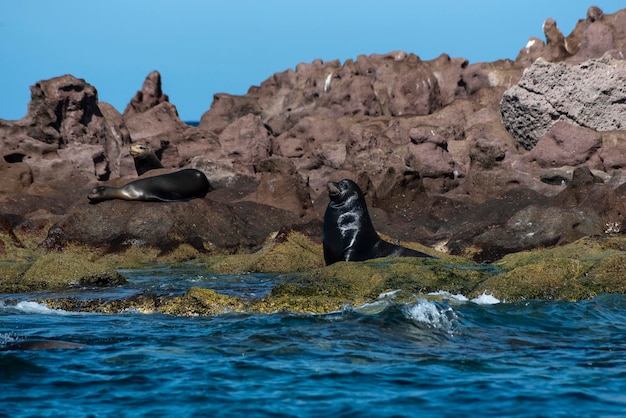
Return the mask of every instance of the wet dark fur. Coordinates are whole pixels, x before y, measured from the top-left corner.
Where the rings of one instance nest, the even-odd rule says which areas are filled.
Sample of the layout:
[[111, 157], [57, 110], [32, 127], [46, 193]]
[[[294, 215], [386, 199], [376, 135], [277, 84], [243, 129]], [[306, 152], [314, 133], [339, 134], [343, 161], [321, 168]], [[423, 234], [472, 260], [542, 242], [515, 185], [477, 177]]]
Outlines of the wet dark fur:
[[331, 182], [327, 184], [329, 195], [331, 200], [326, 210], [324, 218], [323, 247], [325, 261], [327, 265], [340, 261], [361, 261], [374, 258], [385, 257], [432, 257], [427, 254], [389, 243], [381, 239], [376, 232], [370, 219], [363, 194], [357, 184], [350, 180], [344, 179], [337, 183]]
[[140, 176], [150, 170], [155, 169], [164, 168], [160, 160], [152, 150], [150, 146], [146, 144], [135, 144], [130, 147], [130, 152], [133, 158], [137, 174]]
[[176, 172], [144, 178], [139, 179], [131, 182], [122, 187], [98, 186], [92, 189], [88, 197], [92, 204], [107, 200], [115, 199], [145, 201], [181, 201], [204, 197], [210, 190], [210, 184], [204, 173], [195, 169], [185, 169]]

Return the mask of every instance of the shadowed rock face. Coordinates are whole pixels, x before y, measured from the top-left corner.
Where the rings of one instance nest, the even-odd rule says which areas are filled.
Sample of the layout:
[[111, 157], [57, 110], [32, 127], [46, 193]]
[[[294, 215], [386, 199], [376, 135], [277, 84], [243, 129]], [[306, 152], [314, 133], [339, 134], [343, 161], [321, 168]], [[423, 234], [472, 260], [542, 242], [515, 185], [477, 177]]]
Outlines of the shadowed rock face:
[[[160, 73], [152, 71], [122, 114], [97, 98], [96, 88], [70, 74], [35, 83], [27, 116], [18, 121], [0, 121], [0, 212], [16, 235], [49, 229], [44, 247], [61, 248], [71, 242], [114, 249], [141, 243], [167, 250], [184, 243], [200, 250], [248, 250], [258, 247], [271, 231], [320, 221], [328, 200], [325, 184], [344, 178], [355, 180], [364, 192], [376, 230], [395, 239], [416, 241], [485, 262], [512, 251], [570, 242], [585, 235], [624, 230], [626, 166], [626, 75], [623, 58], [626, 51], [626, 9], [610, 15], [593, 6], [568, 36], [561, 33], [555, 20], [546, 20], [543, 40], [533, 37], [515, 59], [476, 64], [443, 54], [430, 62], [402, 51], [358, 57], [344, 62], [316, 60], [273, 75], [243, 96], [218, 94], [196, 128], [183, 123], [161, 87]], [[96, 185], [122, 186], [137, 177], [129, 147], [132, 143], [148, 143], [167, 171], [191, 166], [204, 172], [215, 190], [199, 201], [179, 203], [108, 202], [89, 208], [85, 195]]]

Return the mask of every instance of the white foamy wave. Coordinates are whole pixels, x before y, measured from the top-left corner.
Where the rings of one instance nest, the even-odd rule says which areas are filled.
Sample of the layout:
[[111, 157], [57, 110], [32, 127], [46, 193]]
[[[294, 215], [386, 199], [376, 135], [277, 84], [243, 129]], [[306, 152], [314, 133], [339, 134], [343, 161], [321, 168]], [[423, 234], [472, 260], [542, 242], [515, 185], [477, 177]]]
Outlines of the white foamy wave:
[[402, 291], [399, 289], [395, 289], [397, 290], [393, 290], [381, 293], [380, 295], [379, 293], [378, 299], [390, 299], [394, 297], [399, 293]]
[[447, 291], [444, 291], [440, 290], [436, 292], [431, 292], [427, 294], [430, 296], [439, 296], [447, 298], [453, 300], [461, 302], [465, 302], [468, 301], [468, 298], [461, 294], [453, 294]]
[[[428, 293], [429, 296], [438, 296], [446, 298], [450, 300], [461, 302], [466, 302], [470, 301], [468, 298], [461, 294], [453, 294], [449, 292], [440, 290], [440, 291]], [[502, 302], [491, 294], [484, 293], [476, 298], [471, 299], [471, 302], [478, 304], [484, 305], [488, 305], [501, 303]]]
[[473, 302], [477, 304], [486, 305], [497, 304], [502, 302], [491, 294], [488, 294], [484, 292], [483, 294], [471, 300]]
[[65, 310], [53, 309], [48, 308], [45, 304], [41, 304], [36, 302], [28, 301], [21, 301], [16, 304], [14, 308], [20, 311], [25, 313], [38, 314], [43, 314], [66, 315], [70, 315], [71, 313]]
[[372, 315], [379, 314], [387, 309], [392, 302], [386, 299], [382, 299], [369, 303], [365, 303], [357, 307], [351, 308], [352, 311], [362, 314]]
[[420, 300], [419, 303], [405, 306], [404, 311], [405, 315], [411, 320], [431, 326], [434, 328], [449, 331], [453, 329], [455, 320], [457, 319], [457, 315], [451, 307], [441, 308], [435, 303], [424, 300]]
[[16, 334], [12, 333], [0, 333], [0, 347], [4, 346], [7, 344], [17, 341], [17, 337]]

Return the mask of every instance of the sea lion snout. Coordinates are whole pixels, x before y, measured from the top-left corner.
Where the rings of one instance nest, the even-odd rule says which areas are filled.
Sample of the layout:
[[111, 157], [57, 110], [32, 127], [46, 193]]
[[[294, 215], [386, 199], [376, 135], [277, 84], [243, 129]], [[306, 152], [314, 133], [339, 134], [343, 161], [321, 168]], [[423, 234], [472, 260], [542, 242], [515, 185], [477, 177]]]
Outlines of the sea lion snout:
[[327, 183], [327, 187], [329, 195], [331, 198], [340, 194], [341, 192], [341, 190], [338, 184], [339, 183], [329, 182]]
[[97, 186], [93, 188], [92, 188], [89, 194], [88, 195], [88, 199], [91, 200], [96, 199], [101, 195], [102, 191], [102, 187], [101, 186]]

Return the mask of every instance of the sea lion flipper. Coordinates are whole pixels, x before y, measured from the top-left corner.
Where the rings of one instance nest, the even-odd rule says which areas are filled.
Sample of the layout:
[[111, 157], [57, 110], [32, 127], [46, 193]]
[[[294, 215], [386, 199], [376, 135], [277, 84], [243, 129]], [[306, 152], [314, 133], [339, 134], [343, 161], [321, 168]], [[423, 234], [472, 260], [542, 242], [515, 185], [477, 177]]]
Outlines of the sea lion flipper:
[[177, 193], [171, 192], [159, 191], [159, 192], [152, 195], [150, 200], [167, 202], [188, 200], [188, 198], [184, 197], [181, 195]]

